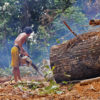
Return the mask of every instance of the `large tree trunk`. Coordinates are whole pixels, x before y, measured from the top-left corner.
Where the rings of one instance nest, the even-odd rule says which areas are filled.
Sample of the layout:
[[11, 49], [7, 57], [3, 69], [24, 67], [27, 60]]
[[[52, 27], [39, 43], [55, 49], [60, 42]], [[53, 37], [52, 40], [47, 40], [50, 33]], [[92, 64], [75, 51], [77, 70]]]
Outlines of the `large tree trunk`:
[[[89, 32], [78, 36], [79, 38], [75, 38], [70, 40], [65, 43], [58, 45], [52, 47], [50, 53], [50, 61], [51, 67], [54, 66], [55, 66], [54, 72], [53, 70], [55, 80], [58, 82], [72, 80], [78, 80], [93, 77], [99, 76], [100, 74], [100, 30], [99, 30], [95, 32]], [[80, 38], [81, 36], [81, 39], [78, 39]], [[70, 75], [71, 77], [68, 76]]]

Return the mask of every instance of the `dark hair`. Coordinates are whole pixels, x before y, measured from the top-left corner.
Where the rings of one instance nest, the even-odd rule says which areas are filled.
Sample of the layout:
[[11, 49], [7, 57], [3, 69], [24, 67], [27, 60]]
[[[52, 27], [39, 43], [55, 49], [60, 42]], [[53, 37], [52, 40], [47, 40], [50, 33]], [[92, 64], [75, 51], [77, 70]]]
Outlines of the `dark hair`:
[[95, 22], [94, 19], [89, 20], [92, 22]]
[[31, 27], [25, 27], [23, 31], [24, 32], [27, 34], [33, 33], [31, 32], [33, 31]]

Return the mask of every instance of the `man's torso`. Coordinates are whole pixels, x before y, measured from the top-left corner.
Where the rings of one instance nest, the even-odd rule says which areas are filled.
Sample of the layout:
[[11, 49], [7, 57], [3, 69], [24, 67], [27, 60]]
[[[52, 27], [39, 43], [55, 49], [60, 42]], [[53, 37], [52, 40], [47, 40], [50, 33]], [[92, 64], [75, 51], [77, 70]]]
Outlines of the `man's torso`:
[[20, 49], [25, 42], [27, 38], [27, 34], [26, 33], [22, 33], [19, 35], [18, 36], [15, 40], [14, 45], [18, 45]]

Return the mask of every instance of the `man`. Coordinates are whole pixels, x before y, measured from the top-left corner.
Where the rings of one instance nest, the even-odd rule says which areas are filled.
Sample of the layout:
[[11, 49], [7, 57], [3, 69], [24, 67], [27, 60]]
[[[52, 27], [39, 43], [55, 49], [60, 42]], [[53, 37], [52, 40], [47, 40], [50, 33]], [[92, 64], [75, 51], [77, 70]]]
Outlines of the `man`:
[[32, 28], [30, 27], [26, 27], [23, 32], [24, 33], [19, 34], [17, 38], [15, 39], [14, 44], [14, 45], [11, 50], [11, 57], [12, 55], [11, 59], [12, 57], [11, 64], [12, 68], [13, 66], [13, 69], [14, 79], [16, 83], [19, 79], [21, 81], [20, 73], [19, 66], [20, 63], [19, 54], [26, 56], [29, 56], [27, 52], [26, 52], [22, 46], [26, 41], [28, 37], [29, 37], [32, 32]]

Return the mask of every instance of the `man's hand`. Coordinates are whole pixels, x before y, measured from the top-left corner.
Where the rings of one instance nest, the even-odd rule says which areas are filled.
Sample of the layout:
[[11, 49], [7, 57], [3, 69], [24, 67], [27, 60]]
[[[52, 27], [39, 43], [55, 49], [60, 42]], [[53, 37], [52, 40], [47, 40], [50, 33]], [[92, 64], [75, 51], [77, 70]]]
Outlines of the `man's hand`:
[[24, 55], [26, 56], [30, 56], [29, 55], [28, 53], [24, 51]]
[[25, 62], [27, 62], [25, 63], [29, 66], [27, 67], [31, 66], [32, 62], [33, 61], [29, 58], [31, 57], [26, 56], [22, 56], [24, 57], [21, 57], [21, 60]]

